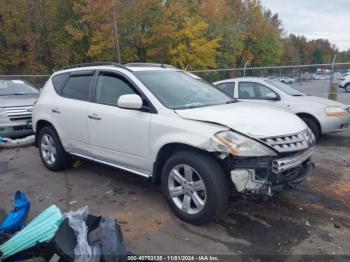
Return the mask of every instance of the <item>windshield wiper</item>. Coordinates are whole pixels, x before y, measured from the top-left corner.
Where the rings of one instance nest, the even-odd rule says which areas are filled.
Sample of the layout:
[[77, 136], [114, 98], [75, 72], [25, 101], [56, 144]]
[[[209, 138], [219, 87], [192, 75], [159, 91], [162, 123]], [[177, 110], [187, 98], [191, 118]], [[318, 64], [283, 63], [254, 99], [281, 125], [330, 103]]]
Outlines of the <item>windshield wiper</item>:
[[184, 106], [185, 108], [190, 109], [202, 106], [204, 105], [200, 103], [190, 103], [192, 104], [188, 104]]
[[18, 95], [32, 95], [29, 93], [15, 93], [11, 94], [8, 95], [15, 95], [17, 96]]

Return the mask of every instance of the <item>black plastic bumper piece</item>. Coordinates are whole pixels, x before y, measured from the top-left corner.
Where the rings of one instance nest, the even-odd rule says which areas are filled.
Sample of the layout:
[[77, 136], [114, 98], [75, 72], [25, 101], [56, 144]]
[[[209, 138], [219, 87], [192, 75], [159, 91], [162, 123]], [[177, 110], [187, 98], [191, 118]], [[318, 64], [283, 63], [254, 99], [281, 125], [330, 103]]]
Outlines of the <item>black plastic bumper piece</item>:
[[279, 192], [288, 189], [295, 189], [296, 186], [307, 178], [311, 173], [315, 166], [312, 162], [308, 162], [306, 163], [305, 163], [294, 172], [294, 174], [286, 178], [278, 183], [272, 183], [271, 188], [273, 192]]

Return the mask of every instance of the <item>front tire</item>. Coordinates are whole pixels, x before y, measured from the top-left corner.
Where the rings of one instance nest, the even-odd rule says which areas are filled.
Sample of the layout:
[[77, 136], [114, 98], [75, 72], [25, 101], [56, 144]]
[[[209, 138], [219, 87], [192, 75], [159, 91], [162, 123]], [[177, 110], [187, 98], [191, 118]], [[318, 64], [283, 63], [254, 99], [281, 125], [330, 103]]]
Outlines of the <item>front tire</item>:
[[302, 119], [307, 125], [311, 130], [313, 133], [315, 137], [316, 141], [319, 141], [321, 135], [321, 131], [318, 124], [315, 120], [310, 117], [308, 117], [304, 116], [306, 117], [301, 117]]
[[204, 153], [195, 151], [179, 151], [170, 157], [165, 164], [162, 173], [162, 190], [171, 209], [180, 219], [191, 224], [198, 225], [204, 224], [209, 222], [216, 218], [225, 208], [229, 198], [230, 190], [230, 184], [226, 175], [218, 163], [208, 155]]
[[46, 168], [50, 170], [55, 172], [64, 170], [68, 168], [70, 164], [70, 157], [65, 151], [59, 138], [55, 130], [52, 127], [48, 126], [40, 130], [38, 138], [38, 145], [40, 157], [42, 161]]

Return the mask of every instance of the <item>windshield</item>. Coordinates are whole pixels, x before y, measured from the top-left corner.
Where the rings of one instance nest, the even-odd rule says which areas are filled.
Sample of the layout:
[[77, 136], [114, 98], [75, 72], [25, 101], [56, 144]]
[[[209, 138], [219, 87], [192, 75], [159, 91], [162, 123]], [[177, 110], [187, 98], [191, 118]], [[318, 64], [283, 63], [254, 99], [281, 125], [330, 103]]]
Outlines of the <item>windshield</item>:
[[267, 80], [264, 81], [272, 85], [277, 88], [281, 91], [289, 95], [294, 96], [304, 96], [304, 94], [295, 89], [288, 85], [277, 81], [267, 79]]
[[233, 102], [232, 98], [231, 98], [219, 90], [217, 88], [201, 79], [197, 79], [182, 71], [139, 71], [141, 72], [133, 72], [143, 84], [167, 107], [173, 109], [181, 109], [201, 107], [222, 104]]
[[25, 95], [38, 94], [38, 91], [33, 87], [21, 80], [0, 80], [0, 96], [19, 95]]

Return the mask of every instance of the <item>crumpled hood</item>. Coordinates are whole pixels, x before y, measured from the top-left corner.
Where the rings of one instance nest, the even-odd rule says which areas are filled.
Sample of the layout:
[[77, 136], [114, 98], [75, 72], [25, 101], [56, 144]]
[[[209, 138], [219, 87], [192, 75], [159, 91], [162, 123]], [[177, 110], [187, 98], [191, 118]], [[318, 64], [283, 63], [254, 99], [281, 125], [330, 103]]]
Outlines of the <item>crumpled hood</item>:
[[297, 116], [285, 110], [276, 107], [246, 102], [238, 102], [236, 103], [191, 109], [175, 110], [178, 115], [186, 119], [204, 121], [219, 124], [225, 126], [242, 133], [256, 138], [265, 137], [283, 136], [300, 132], [307, 128], [304, 122]]
[[0, 96], [0, 107], [7, 107], [26, 106], [30, 106], [34, 104], [34, 103], [37, 99], [39, 95], [14, 95], [10, 96]]
[[344, 108], [348, 107], [341, 103], [333, 100], [328, 99], [315, 96], [301, 96], [296, 98], [304, 100], [311, 102], [312, 103], [317, 103], [321, 104], [325, 106], [339, 106]]

